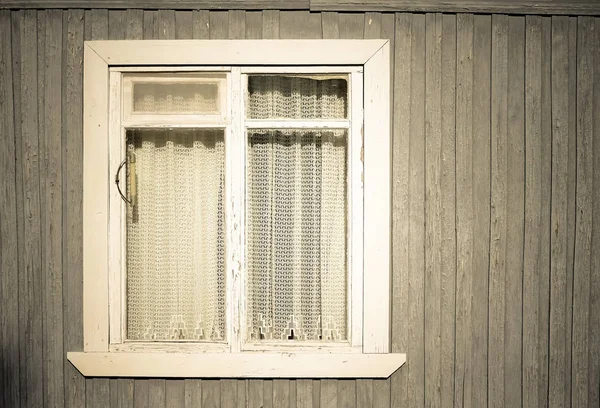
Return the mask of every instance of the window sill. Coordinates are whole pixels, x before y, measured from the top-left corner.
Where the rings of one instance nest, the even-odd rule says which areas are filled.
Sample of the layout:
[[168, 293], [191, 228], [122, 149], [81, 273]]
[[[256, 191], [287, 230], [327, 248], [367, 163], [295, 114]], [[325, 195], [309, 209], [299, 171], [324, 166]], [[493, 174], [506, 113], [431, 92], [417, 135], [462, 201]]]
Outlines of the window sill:
[[66, 357], [84, 376], [97, 377], [151, 377], [168, 378], [172, 377], [187, 378], [387, 378], [406, 362], [406, 355], [397, 353], [383, 354], [266, 353], [258, 352], [236, 353], [135, 353], [69, 352]]

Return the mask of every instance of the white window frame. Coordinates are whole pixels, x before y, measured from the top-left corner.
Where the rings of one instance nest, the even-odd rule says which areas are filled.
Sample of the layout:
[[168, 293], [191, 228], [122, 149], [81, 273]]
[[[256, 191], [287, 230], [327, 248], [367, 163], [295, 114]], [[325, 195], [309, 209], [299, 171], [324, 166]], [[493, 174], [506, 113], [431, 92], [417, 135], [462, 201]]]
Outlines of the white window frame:
[[[68, 358], [84, 375], [95, 376], [191, 377], [240, 378], [282, 377], [299, 378], [340, 377], [386, 378], [405, 362], [405, 354], [390, 354], [390, 246], [391, 236], [390, 97], [389, 42], [385, 40], [178, 40], [174, 41], [91, 41], [84, 44], [84, 114], [83, 281], [84, 287], [83, 302], [84, 350], [68, 352]], [[193, 346], [165, 346], [161, 349], [111, 347], [110, 335], [111, 305], [109, 285], [115, 257], [110, 241], [109, 226], [117, 217], [110, 217], [111, 177], [110, 133], [116, 126], [110, 115], [110, 89], [121, 89], [111, 82], [110, 70], [139, 70], [139, 65], [148, 71], [167, 65], [187, 66], [194, 70], [216, 71], [225, 66], [265, 66], [261, 71], [284, 66], [294, 66], [295, 72], [310, 71], [316, 66], [362, 66], [364, 102], [363, 149], [360, 153], [363, 164], [363, 220], [351, 220], [363, 223], [362, 345], [352, 350], [323, 347], [309, 349], [293, 347], [288, 351], [265, 349], [247, 350], [199, 349]], [[233, 95], [233, 101], [241, 101], [242, 97]]]

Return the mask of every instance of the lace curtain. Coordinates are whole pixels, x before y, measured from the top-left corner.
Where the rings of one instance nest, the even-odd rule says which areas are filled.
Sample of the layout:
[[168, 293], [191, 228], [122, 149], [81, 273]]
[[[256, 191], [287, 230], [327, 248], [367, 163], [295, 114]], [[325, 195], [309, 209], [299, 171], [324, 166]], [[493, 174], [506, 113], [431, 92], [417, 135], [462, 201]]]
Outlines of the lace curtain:
[[200, 340], [217, 341], [225, 339], [225, 289], [224, 266], [225, 254], [224, 231], [224, 139], [222, 130], [171, 130], [128, 130], [127, 141], [128, 155], [135, 160], [137, 198], [134, 206], [128, 206], [127, 223], [127, 338], [131, 340]]
[[[272, 340], [323, 341], [342, 341], [347, 339], [347, 267], [346, 263], [347, 165], [347, 130], [308, 129], [304, 130], [264, 130], [248, 131], [247, 172], [247, 295], [247, 336], [249, 341]], [[347, 88], [345, 80], [307, 77], [256, 76], [249, 79], [248, 115], [252, 118], [264, 119], [271, 118], [302, 119], [345, 118], [347, 110]]]

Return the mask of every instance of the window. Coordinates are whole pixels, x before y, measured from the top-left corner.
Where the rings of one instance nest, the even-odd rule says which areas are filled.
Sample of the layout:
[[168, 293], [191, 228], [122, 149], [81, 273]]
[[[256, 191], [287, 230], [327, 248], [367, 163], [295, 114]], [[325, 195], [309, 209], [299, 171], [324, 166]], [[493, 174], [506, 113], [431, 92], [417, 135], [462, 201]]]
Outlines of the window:
[[98, 41], [85, 43], [84, 84], [84, 351], [68, 353], [69, 360], [85, 375], [104, 376], [249, 377], [386, 377], [404, 362], [404, 354], [389, 355], [390, 202], [389, 51], [386, 40], [249, 40], [243, 41]]

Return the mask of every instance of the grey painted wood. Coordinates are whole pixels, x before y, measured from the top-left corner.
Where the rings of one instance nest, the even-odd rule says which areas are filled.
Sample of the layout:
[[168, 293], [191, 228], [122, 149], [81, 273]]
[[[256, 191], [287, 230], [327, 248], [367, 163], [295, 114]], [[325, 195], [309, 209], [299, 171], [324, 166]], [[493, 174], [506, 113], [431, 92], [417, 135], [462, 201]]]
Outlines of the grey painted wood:
[[273, 385], [272, 406], [275, 407], [287, 408], [290, 407], [290, 380], [284, 379], [273, 379]]
[[110, 406], [110, 387], [108, 379], [100, 378], [86, 378], [86, 407], [95, 408], [104, 408]]
[[171, 380], [159, 379], [153, 378], [148, 380], [148, 408], [166, 408], [166, 382]]
[[[592, 245], [591, 249], [592, 257], [590, 296], [591, 296], [589, 331], [589, 359], [589, 384], [588, 405], [593, 406], [600, 406], [600, 387], [595, 387], [594, 384], [600, 384], [600, 354], [592, 351], [600, 342], [600, 300], [598, 296], [600, 290], [600, 212], [597, 208], [597, 203], [600, 203], [600, 47], [596, 46], [593, 58], [594, 75], [593, 80], [593, 138], [594, 172], [593, 176], [594, 182], [593, 189], [594, 193], [593, 200], [595, 204], [593, 218]], [[595, 44], [600, 44], [600, 18], [595, 18], [595, 36], [593, 40]]]
[[185, 397], [185, 383], [183, 379], [171, 379], [166, 381], [165, 392], [165, 406], [171, 408], [184, 408], [186, 400]]
[[193, 11], [175, 11], [175, 39], [193, 39], [193, 21], [192, 23]]
[[473, 177], [473, 272], [471, 278], [471, 301], [472, 341], [471, 345], [472, 371], [471, 394], [464, 397], [471, 399], [470, 407], [487, 407], [488, 392], [488, 308], [490, 241], [490, 187], [491, 183], [490, 164], [490, 131], [491, 109], [490, 103], [491, 93], [491, 16], [474, 16], [473, 73]]
[[280, 28], [279, 26], [280, 12], [276, 10], [265, 10], [263, 13], [263, 21], [262, 38], [269, 39], [275, 39], [279, 38], [279, 34]]
[[407, 316], [409, 325], [408, 346], [407, 352], [412, 357], [405, 368], [408, 372], [407, 391], [407, 398], [413, 406], [418, 407], [424, 406], [425, 390], [425, 340], [424, 336], [425, 326], [425, 302], [424, 298], [425, 284], [424, 280], [425, 262], [425, 102], [425, 46], [426, 24], [424, 15], [413, 14], [411, 37], [411, 71], [409, 158], [409, 217], [408, 260], [409, 308]]
[[309, 379], [297, 379], [296, 402], [296, 408], [313, 408], [313, 381]]
[[455, 157], [456, 179], [456, 281], [455, 353], [454, 406], [471, 407], [472, 361], [472, 316], [471, 309], [473, 262], [473, 153], [473, 14], [458, 14], [457, 19], [456, 105], [456, 153]]
[[373, 380], [373, 408], [385, 408], [395, 406], [391, 401], [391, 386], [392, 382], [389, 378], [385, 380]]
[[542, 407], [542, 396], [538, 386], [542, 380], [542, 372], [543, 362], [541, 330], [542, 324], [541, 319], [543, 311], [540, 307], [543, 296], [541, 292], [541, 281], [544, 275], [543, 245], [549, 243], [547, 236], [549, 232], [543, 218], [544, 206], [548, 207], [549, 197], [543, 195], [543, 184], [547, 177], [543, 170], [544, 156], [542, 129], [542, 21], [540, 16], [527, 16], [526, 21], [525, 78], [526, 87], [525, 92], [525, 188], [526, 192], [525, 200], [523, 302], [523, 391], [523, 406], [532, 407]]
[[322, 38], [321, 16], [317, 13], [311, 13], [308, 11], [281, 11], [280, 14], [279, 36], [283, 39], [317, 39]]
[[489, 284], [489, 325], [488, 362], [489, 406], [494, 407], [504, 406], [505, 340], [506, 286], [506, 258], [507, 238], [506, 233], [508, 221], [507, 205], [508, 163], [507, 137], [508, 123], [508, 114], [507, 110], [508, 96], [508, 16], [495, 14], [492, 18], [492, 59], [491, 112], [491, 216]]
[[328, 380], [321, 380], [320, 408], [337, 408], [337, 380], [330, 379]]
[[440, 394], [442, 407], [452, 407], [454, 399], [454, 384], [455, 360], [454, 356], [456, 309], [456, 183], [455, 167], [456, 137], [456, 122], [456, 16], [445, 14], [442, 18], [441, 45], [441, 166], [440, 172], [441, 202], [440, 230], [441, 234], [441, 261], [440, 336]]
[[337, 381], [338, 390], [337, 388], [338, 395], [337, 399], [338, 404], [338, 408], [353, 408], [357, 407], [356, 402], [356, 381], [354, 380], [343, 379]]
[[44, 82], [44, 134], [37, 137], [43, 138], [45, 147], [41, 181], [45, 186], [45, 219], [43, 243], [44, 247], [44, 268], [45, 282], [43, 307], [45, 311], [44, 326], [44, 389], [45, 397], [44, 402], [46, 406], [64, 406], [63, 361], [63, 317], [62, 240], [63, 211], [62, 196], [62, 98], [63, 94], [62, 77], [62, 64], [63, 14], [61, 10], [48, 10], [46, 17], [45, 47], [45, 62], [43, 66]]
[[227, 11], [211, 11], [209, 15], [210, 33], [210, 39], [228, 39], [229, 34], [228, 30], [229, 22], [229, 16]]
[[245, 11], [241, 10], [229, 10], [229, 34], [228, 39], [245, 39], [245, 23], [246, 25], [245, 16]]
[[[83, 141], [81, 135], [83, 115], [82, 84], [83, 69], [84, 14], [83, 10], [68, 10], [67, 15], [67, 24], [65, 49], [66, 57], [64, 86], [66, 95], [63, 99], [63, 112], [64, 116], [63, 127], [63, 200], [63, 284], [64, 352], [73, 351], [81, 351], [83, 347], [82, 298], [83, 289], [82, 280], [82, 179], [81, 175], [82, 165]], [[65, 359], [64, 363], [65, 407], [82, 407], [85, 403], [85, 378]]]
[[0, 148], [0, 183], [0, 206], [2, 213], [0, 220], [0, 316], [0, 386], [3, 391], [0, 396], [0, 403], [4, 406], [18, 406], [20, 397], [19, 392], [19, 310], [18, 288], [19, 258], [14, 255], [18, 253], [17, 220], [17, 194], [16, 177], [17, 171], [15, 159], [16, 154], [13, 98], [13, 93], [11, 13], [7, 11], [0, 11], [0, 134], [4, 135]]
[[[370, 39], [385, 38], [381, 36], [381, 27], [382, 17], [381, 13], [373, 13], [369, 12], [364, 14], [364, 23], [363, 21], [364, 29], [363, 38]], [[390, 57], [393, 56], [393, 50], [392, 48]]]
[[193, 39], [209, 39], [209, 34], [210, 24], [209, 20], [210, 18], [208, 10], [200, 10], [198, 11], [193, 11]]
[[263, 401], [268, 398], [272, 400], [272, 395], [267, 395], [264, 391], [264, 386], [262, 380], [249, 380], [248, 385], [248, 408], [261, 408], [263, 405]]
[[[391, 328], [392, 334], [391, 348], [393, 353], [409, 349], [409, 290], [409, 219], [410, 211], [409, 170], [409, 151], [411, 116], [411, 97], [399, 97], [395, 95], [411, 95], [411, 59], [406, 57], [412, 54], [411, 42], [412, 38], [412, 15], [407, 13], [397, 13], [394, 22], [395, 28], [393, 56], [393, 80], [392, 131], [393, 135], [392, 148], [392, 175], [393, 181], [392, 196], [392, 263], [393, 267], [392, 282]], [[406, 406], [408, 398], [408, 378], [409, 370], [398, 370], [391, 378], [391, 393], [390, 398], [392, 406]]]
[[364, 35], [364, 30], [365, 16], [361, 13], [339, 13], [338, 17], [339, 23], [339, 32], [340, 38], [347, 39], [362, 39]]
[[263, 408], [273, 408], [273, 380], [263, 380]]
[[551, 221], [552, 225], [551, 248], [551, 277], [549, 357], [549, 406], [562, 406], [570, 404], [570, 389], [567, 385], [570, 381], [569, 368], [567, 364], [567, 354], [571, 353], [566, 330], [567, 324], [567, 234], [567, 209], [568, 203], [567, 194], [569, 151], [568, 139], [569, 107], [569, 62], [568, 58], [569, 34], [569, 20], [564, 17], [552, 17], [552, 136], [552, 206]]
[[348, 10], [359, 11], [404, 11], [413, 12], [480, 13], [541, 14], [600, 15], [600, 6], [595, 0], [563, 0], [559, 1], [513, 0], [480, 0], [476, 1], [462, 0], [422, 0], [418, 1], [404, 0], [310, 0], [310, 6], [312, 11], [327, 11], [331, 10], [342, 11]]
[[548, 405], [549, 351], [550, 301], [551, 241], [551, 202], [552, 180], [552, 59], [552, 40], [551, 36], [552, 26], [551, 17], [542, 17], [542, 70], [541, 74], [542, 82], [541, 102], [542, 106], [542, 191], [542, 218], [543, 222], [541, 238], [540, 275], [539, 283], [540, 293], [539, 337], [540, 341], [540, 380], [538, 384], [538, 393], [540, 397], [540, 404], [543, 408]]
[[441, 347], [441, 283], [442, 263], [441, 254], [442, 250], [441, 227], [441, 161], [441, 63], [442, 19], [440, 14], [428, 13], [426, 17], [425, 50], [425, 158], [425, 266], [424, 274], [425, 302], [425, 377], [425, 406], [441, 406], [441, 363], [440, 359]]
[[202, 395], [202, 381], [195, 379], [184, 379], [185, 404], [185, 408], [197, 408], [201, 407]]
[[339, 16], [337, 12], [322, 12], [322, 38], [327, 39], [339, 39]]
[[371, 408], [373, 405], [373, 379], [356, 379], [356, 406], [359, 407]]
[[129, 9], [126, 13], [126, 22], [127, 26], [126, 31], [126, 39], [139, 40], [143, 39], [143, 11], [139, 10]]
[[92, 0], [88, 1], [84, 0], [5, 0], [0, 4], [0, 8], [38, 8], [42, 9], [51, 8], [92, 8], [115, 9], [137, 8], [140, 9], [182, 9], [188, 10], [199, 9], [252, 9], [256, 10], [271, 9], [279, 10], [282, 9], [309, 9], [309, 0], [195, 0]]
[[220, 404], [221, 408], [235, 408], [237, 405], [237, 380], [233, 379], [225, 379], [220, 381]]
[[571, 406], [588, 406], [589, 387], [597, 385], [590, 382], [589, 357], [589, 341], [591, 270], [592, 224], [594, 212], [593, 197], [594, 176], [593, 113], [594, 47], [594, 18], [579, 18], [577, 34], [577, 149], [576, 216], [575, 255], [574, 261], [572, 342], [572, 364], [571, 369], [572, 383]]
[[20, 17], [20, 95], [21, 133], [15, 137], [21, 138], [20, 157], [17, 158], [17, 164], [21, 169], [22, 195], [20, 235], [18, 239], [21, 244], [20, 253], [19, 299], [20, 379], [20, 388], [21, 406], [42, 406], [44, 393], [43, 384], [43, 345], [42, 298], [42, 244], [41, 240], [42, 200], [40, 192], [40, 171], [38, 94], [38, 46], [37, 29], [38, 25], [37, 12], [33, 10], [26, 10]]
[[245, 13], [246, 18], [245, 25], [245, 38], [250, 39], [262, 39], [263, 23], [263, 12], [259, 11], [250, 11]]
[[525, 20], [524, 16], [510, 16], [508, 23], [508, 98], [507, 113], [508, 117], [507, 140], [507, 219], [506, 240], [505, 329], [504, 403], [508, 406], [519, 406], [522, 401], [522, 377], [523, 317], [523, 274], [525, 181], [524, 164], [525, 136], [524, 132], [525, 98], [525, 62], [524, 58]]
[[144, 408], [148, 407], [148, 400], [149, 380], [145, 379], [136, 379], [134, 382], [134, 408]]

